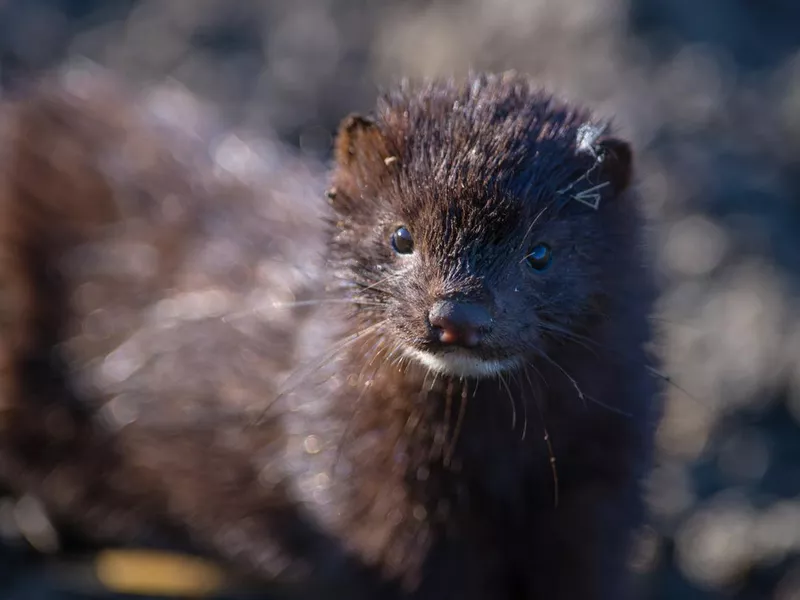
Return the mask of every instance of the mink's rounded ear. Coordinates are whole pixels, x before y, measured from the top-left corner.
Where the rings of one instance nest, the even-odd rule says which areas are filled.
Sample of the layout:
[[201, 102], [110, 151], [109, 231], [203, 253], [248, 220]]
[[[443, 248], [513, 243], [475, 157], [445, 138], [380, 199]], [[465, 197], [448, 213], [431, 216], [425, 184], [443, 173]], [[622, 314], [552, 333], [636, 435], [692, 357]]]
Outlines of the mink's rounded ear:
[[606, 137], [597, 140], [595, 147], [596, 155], [601, 162], [600, 167], [601, 176], [603, 180], [608, 182], [615, 195], [623, 192], [630, 184], [632, 177], [632, 151], [628, 142], [618, 138]]
[[397, 157], [379, 126], [374, 120], [357, 114], [352, 114], [343, 120], [337, 133], [334, 151], [335, 163], [332, 180], [333, 186], [328, 192], [328, 198], [336, 211], [343, 214], [351, 213], [361, 205], [361, 199], [373, 193], [388, 177], [392, 177], [396, 169]]
[[371, 164], [382, 163], [389, 155], [385, 139], [375, 121], [370, 118], [356, 114], [351, 114], [341, 122], [336, 138], [335, 149], [335, 160], [341, 168], [350, 168], [359, 164], [365, 167]]

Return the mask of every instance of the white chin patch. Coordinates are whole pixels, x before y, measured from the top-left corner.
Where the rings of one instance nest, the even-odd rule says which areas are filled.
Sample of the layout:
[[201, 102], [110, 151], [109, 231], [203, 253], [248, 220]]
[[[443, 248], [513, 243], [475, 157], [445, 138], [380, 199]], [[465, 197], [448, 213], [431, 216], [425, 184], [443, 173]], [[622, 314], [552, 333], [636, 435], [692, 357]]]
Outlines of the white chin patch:
[[433, 371], [443, 374], [461, 377], [487, 377], [494, 376], [516, 366], [518, 362], [517, 358], [499, 359], [481, 359], [464, 352], [455, 351], [438, 354], [431, 353], [412, 348], [407, 348], [405, 353]]

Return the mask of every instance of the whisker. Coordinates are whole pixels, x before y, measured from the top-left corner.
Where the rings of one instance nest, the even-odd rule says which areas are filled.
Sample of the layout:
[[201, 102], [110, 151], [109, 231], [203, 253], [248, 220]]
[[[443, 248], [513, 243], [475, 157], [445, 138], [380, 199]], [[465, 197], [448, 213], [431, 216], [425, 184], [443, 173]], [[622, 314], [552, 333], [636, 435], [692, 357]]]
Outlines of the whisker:
[[332, 478], [335, 474], [341, 458], [348, 435], [357, 416], [359, 411], [361, 402], [367, 391], [368, 387], [363, 384], [362, 389], [353, 405], [353, 409], [340, 438], [335, 459], [331, 469]]
[[475, 380], [475, 385], [472, 396], [473, 400], [476, 397], [480, 380]]
[[[521, 436], [520, 441], [524, 441], [526, 437], [528, 423], [527, 400], [526, 402], [527, 395], [523, 394], [522, 396], [523, 416], [523, 427]], [[531, 393], [533, 393], [533, 385], [528, 372], [523, 364], [523, 371], [530, 387]]]
[[545, 387], [549, 389], [549, 384], [542, 373], [541, 372], [537, 367], [536, 365], [531, 362], [527, 362], [523, 365], [530, 366], [542, 381]]
[[368, 286], [363, 289], [371, 289], [378, 285], [380, 285], [391, 280], [400, 279], [403, 275], [400, 273], [394, 273]]
[[516, 421], [517, 417], [515, 403], [510, 389], [501, 372], [497, 372], [498, 377], [507, 391], [511, 406], [512, 414], [512, 419], [511, 428], [514, 432], [516, 425]]
[[[445, 467], [449, 467], [451, 463], [462, 428], [466, 412], [468, 396], [467, 393], [468, 386], [464, 380], [461, 387], [461, 400], [459, 404], [459, 410], [453, 436], [447, 450], [443, 461]], [[477, 389], [477, 381], [476, 381], [473, 393], [473, 399]]]
[[548, 322], [540, 322], [540, 327], [544, 332], [558, 334], [558, 336], [551, 336], [558, 340], [566, 340], [573, 341], [590, 351], [594, 353], [595, 349], [602, 348], [601, 344], [590, 338]]
[[358, 281], [349, 281], [350, 284], [359, 287], [359, 293], [363, 294], [364, 292], [371, 291], [375, 291], [383, 293], [391, 297], [396, 297], [391, 291], [377, 287], [391, 281], [398, 280], [402, 277], [402, 273], [395, 273], [370, 284], [366, 284]]
[[286, 308], [308, 306], [315, 306], [325, 304], [338, 304], [366, 306], [386, 306], [386, 303], [370, 301], [365, 301], [350, 299], [343, 299], [331, 298], [329, 299], [312, 299], [299, 301], [283, 302], [273, 302], [272, 306], [276, 308]]
[[[552, 205], [548, 204], [543, 207], [535, 217], [530, 225], [527, 230], [517, 250], [517, 251], [521, 250], [524, 246], [527, 239], [534, 227], [538, 221], [544, 213]], [[523, 257], [522, 261], [526, 260]]]
[[395, 343], [392, 349], [385, 359], [389, 364], [390, 366], [400, 368], [404, 357], [403, 351], [403, 347], [401, 343]]
[[[557, 507], [559, 503], [559, 482], [557, 470], [555, 454], [551, 442], [549, 433], [546, 426], [544, 416], [538, 401], [534, 397], [534, 404], [537, 410], [542, 425], [543, 433], [543, 440], [546, 445], [548, 453], [548, 461], [550, 465], [554, 487], [554, 507]], [[533, 364], [527, 363], [523, 369], [532, 391], [534, 387], [528, 371], [527, 366], [531, 366], [539, 375], [547, 386], [547, 383]]]
[[[372, 367], [376, 359], [381, 353], [378, 349], [379, 345], [379, 340], [375, 340], [375, 341], [369, 349], [365, 351], [364, 363], [358, 375], [357, 382], [360, 383], [364, 380], [364, 373], [368, 368]], [[366, 360], [366, 357], [370, 354], [372, 355], [369, 361]], [[377, 366], [376, 369], [373, 373], [372, 377], [373, 379], [377, 371]]]
[[695, 402], [698, 402], [697, 398], [690, 393], [690, 392], [680, 385], [675, 382], [673, 378], [669, 375], [661, 372], [654, 368], [650, 366], [646, 366], [646, 369], [654, 376], [673, 386], [675, 388], [681, 392], [686, 396]]
[[585, 394], [583, 392], [578, 385], [576, 380], [560, 365], [548, 355], [543, 352], [538, 353], [559, 370], [570, 381], [577, 392], [580, 398], [584, 403], [588, 400], [610, 411], [625, 417], [631, 418], [632, 415], [615, 407], [605, 404], [593, 397]]
[[448, 440], [450, 425], [452, 407], [453, 395], [454, 380], [450, 378], [446, 389], [444, 423], [444, 434], [445, 444], [449, 444]]
[[549, 459], [554, 485], [554, 507], [558, 507], [559, 501], [559, 483], [555, 456], [548, 431], [543, 422], [544, 440], [548, 449]]
[[364, 328], [348, 336], [336, 344], [321, 357], [320, 360], [302, 370], [298, 369], [287, 378], [284, 386], [294, 379], [298, 380], [292, 387], [286, 388], [279, 392], [273, 400], [269, 402], [264, 409], [254, 421], [251, 426], [259, 425], [263, 422], [263, 418], [272, 407], [278, 402], [294, 391], [297, 387], [303, 383], [310, 374], [322, 368], [332, 360], [343, 350], [360, 339], [379, 328], [387, 322], [387, 320], [383, 320]]
[[364, 294], [368, 292], [376, 292], [392, 298], [398, 298], [391, 290], [379, 287], [381, 284], [401, 278], [401, 274], [393, 274], [377, 281], [370, 283], [366, 283], [355, 280], [350, 277], [333, 277], [340, 282], [339, 286], [328, 291], [340, 290], [356, 294]]
[[578, 385], [575, 379], [571, 376], [556, 362], [546, 353], [542, 351], [540, 355], [553, 365], [571, 382], [575, 389], [578, 394], [579, 398], [583, 401], [585, 407], [585, 396], [584, 394]]
[[543, 330], [554, 333], [558, 333], [561, 339], [564, 339], [578, 343], [585, 348], [596, 355], [595, 349], [611, 353], [621, 360], [626, 361], [630, 361], [644, 366], [647, 371], [652, 375], [662, 380], [682, 393], [688, 398], [695, 402], [698, 402], [697, 398], [686, 389], [680, 385], [669, 375], [658, 370], [641, 360], [636, 360], [623, 354], [617, 350], [601, 343], [594, 339], [559, 327], [549, 322], [545, 322], [540, 325]]
[[423, 390], [426, 386], [428, 378], [430, 375], [431, 371], [430, 367], [426, 367], [426, 371], [422, 382], [422, 388]]
[[439, 375], [439, 372], [435, 370], [433, 379], [429, 388], [429, 391], [432, 391], [436, 384], [437, 379]]

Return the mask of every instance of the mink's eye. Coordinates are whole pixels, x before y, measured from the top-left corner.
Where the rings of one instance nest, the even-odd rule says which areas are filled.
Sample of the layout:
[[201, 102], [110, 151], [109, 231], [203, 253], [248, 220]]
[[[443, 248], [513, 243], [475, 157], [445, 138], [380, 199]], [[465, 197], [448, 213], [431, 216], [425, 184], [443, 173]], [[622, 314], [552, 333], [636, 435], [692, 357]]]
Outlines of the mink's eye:
[[391, 237], [391, 244], [394, 251], [398, 254], [412, 254], [414, 247], [414, 243], [412, 235], [404, 225], [395, 230]]
[[552, 261], [552, 249], [546, 244], [540, 243], [533, 247], [529, 254], [526, 256], [526, 260], [533, 269], [540, 272], [546, 270], [550, 265]]

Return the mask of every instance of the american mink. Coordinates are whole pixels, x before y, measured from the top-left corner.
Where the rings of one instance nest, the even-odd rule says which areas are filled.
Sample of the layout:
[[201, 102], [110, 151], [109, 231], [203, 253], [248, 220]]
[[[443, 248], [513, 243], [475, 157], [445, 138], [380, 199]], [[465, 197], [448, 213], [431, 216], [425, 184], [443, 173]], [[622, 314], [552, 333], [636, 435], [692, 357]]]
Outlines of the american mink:
[[[56, 515], [105, 540], [176, 540], [272, 580], [302, 581], [309, 597], [510, 598], [625, 598], [629, 535], [643, 517], [638, 485], [649, 459], [658, 401], [645, 347], [651, 336], [648, 320], [654, 294], [642, 245], [642, 222], [632, 181], [632, 151], [599, 119], [534, 87], [525, 77], [505, 74], [403, 85], [382, 97], [372, 117], [352, 116], [343, 121], [336, 140], [329, 214], [309, 203], [301, 190], [275, 194], [276, 181], [228, 180], [176, 142], [177, 134], [158, 135], [139, 114], [95, 89], [79, 98], [60, 89], [10, 112], [2, 196], [5, 276], [3, 417], [0, 426], [0, 475], [19, 491], [39, 495]], [[271, 301], [247, 305], [255, 295]]]

